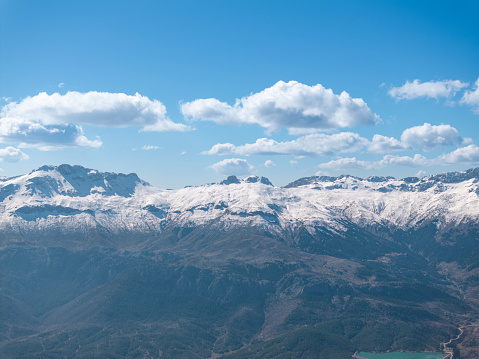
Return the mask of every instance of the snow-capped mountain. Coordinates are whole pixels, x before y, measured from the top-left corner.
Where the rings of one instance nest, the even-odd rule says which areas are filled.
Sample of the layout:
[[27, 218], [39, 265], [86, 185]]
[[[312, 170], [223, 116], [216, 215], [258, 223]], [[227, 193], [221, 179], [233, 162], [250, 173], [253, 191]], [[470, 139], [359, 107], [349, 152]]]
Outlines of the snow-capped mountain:
[[135, 232], [147, 234], [158, 234], [167, 226], [194, 227], [207, 225], [216, 228], [229, 228], [241, 226], [258, 226], [274, 233], [286, 231], [293, 232], [298, 228], [326, 228], [340, 234], [351, 224], [364, 228], [406, 229], [434, 221], [439, 230], [479, 219], [479, 168], [418, 178], [369, 177], [365, 179], [344, 175], [338, 177], [318, 176], [302, 178], [283, 187], [274, 187], [267, 178], [252, 176], [239, 180], [234, 175], [219, 183], [173, 190], [158, 189], [143, 181], [135, 174], [104, 173], [79, 166], [62, 165], [58, 166], [43, 166], [26, 175], [0, 180], [0, 228], [3, 233], [9, 233], [52, 230], [86, 232], [100, 229], [109, 233]]

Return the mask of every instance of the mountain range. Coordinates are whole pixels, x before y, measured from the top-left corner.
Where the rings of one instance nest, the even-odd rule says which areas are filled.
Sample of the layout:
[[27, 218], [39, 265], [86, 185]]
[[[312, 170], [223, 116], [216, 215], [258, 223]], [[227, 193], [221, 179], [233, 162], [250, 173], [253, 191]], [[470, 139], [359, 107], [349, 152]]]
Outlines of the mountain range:
[[[357, 350], [381, 351], [392, 350], [438, 351], [440, 344], [457, 335], [459, 326], [471, 328], [479, 322], [479, 168], [428, 176], [397, 179], [391, 177], [317, 176], [301, 178], [283, 187], [276, 187], [265, 177], [251, 176], [241, 179], [231, 176], [221, 182], [175, 190], [157, 189], [135, 175], [101, 172], [79, 166], [43, 166], [25, 175], [0, 179], [0, 318], [0, 356], [7, 358], [104, 357], [133, 358], [182, 357], [203, 358], [348, 358]], [[460, 342], [452, 342], [457, 357], [474, 357], [477, 332], [466, 329]]]

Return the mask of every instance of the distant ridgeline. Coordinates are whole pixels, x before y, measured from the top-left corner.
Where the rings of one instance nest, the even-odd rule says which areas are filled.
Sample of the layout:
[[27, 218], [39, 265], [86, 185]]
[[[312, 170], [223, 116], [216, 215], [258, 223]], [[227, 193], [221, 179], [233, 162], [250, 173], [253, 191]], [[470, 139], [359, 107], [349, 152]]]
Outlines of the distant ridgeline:
[[[78, 166], [43, 166], [26, 175], [0, 179], [0, 358], [110, 357], [115, 358], [175, 357], [180, 358], [216, 357], [233, 358], [348, 358], [353, 357], [400, 359], [394, 355], [409, 355], [415, 359], [441, 358], [441, 344], [459, 335], [459, 326], [476, 324], [479, 282], [479, 168], [418, 178], [327, 176], [302, 178], [283, 187], [276, 187], [265, 177], [252, 176], [242, 179], [231, 176], [222, 182], [174, 190], [157, 189], [133, 174], [106, 173]], [[474, 330], [468, 330], [447, 348], [457, 357], [476, 357], [474, 350]], [[369, 354], [390, 351], [407, 353]]]

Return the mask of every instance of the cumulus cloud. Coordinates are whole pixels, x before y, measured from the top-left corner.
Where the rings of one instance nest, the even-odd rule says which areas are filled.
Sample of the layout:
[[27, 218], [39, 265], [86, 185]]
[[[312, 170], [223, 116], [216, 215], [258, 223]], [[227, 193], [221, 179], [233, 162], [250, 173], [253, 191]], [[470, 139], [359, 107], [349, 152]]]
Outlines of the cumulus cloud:
[[403, 86], [390, 89], [388, 93], [392, 97], [399, 100], [406, 99], [408, 100], [426, 97], [438, 99], [442, 97], [444, 98], [448, 98], [455, 95], [458, 91], [470, 85], [469, 83], [465, 83], [458, 80], [431, 81], [422, 83], [417, 79], [412, 82], [407, 81]]
[[431, 151], [441, 147], [472, 144], [472, 139], [468, 138], [463, 139], [455, 128], [449, 125], [432, 125], [426, 122], [424, 125], [408, 128], [401, 134], [401, 139], [375, 134], [370, 141], [353, 132], [343, 132], [332, 134], [316, 133], [299, 137], [295, 140], [279, 142], [269, 138], [259, 138], [256, 142], [237, 146], [230, 143], [218, 143], [209, 150], [201, 153], [208, 155], [239, 155], [243, 156], [264, 155], [322, 156], [329, 156], [337, 154], [357, 152], [367, 148], [368, 152], [382, 154], [410, 150], [414, 148], [426, 151]]
[[285, 82], [279, 81], [275, 85], [260, 92], [236, 100], [233, 106], [214, 98], [206, 99], [200, 99], [182, 104], [181, 109], [184, 116], [193, 120], [213, 121], [219, 124], [226, 125], [256, 124], [265, 128], [269, 131], [274, 131], [284, 127], [297, 134], [310, 129], [319, 130], [350, 127], [361, 125], [373, 125], [381, 121], [378, 115], [374, 114], [367, 105], [365, 101], [360, 98], [352, 98], [347, 92], [343, 92], [339, 95], [334, 94], [331, 89], [326, 89], [322, 85], [308, 86], [295, 81]]
[[388, 137], [376, 134], [373, 138], [369, 145], [368, 150], [374, 153], [387, 153], [408, 150], [416, 148], [426, 151], [431, 151], [441, 147], [450, 146], [458, 146], [472, 143], [472, 138], [462, 138], [456, 128], [449, 125], [432, 125], [427, 122], [422, 125], [409, 128], [403, 131], [400, 141], [392, 137]]
[[160, 148], [159, 146], [151, 145], [145, 145], [141, 148], [144, 150], [156, 150]]
[[8, 117], [4, 117], [0, 119], [0, 142], [5, 143], [19, 143], [19, 147], [36, 147], [42, 150], [49, 150], [67, 147], [88, 147], [95, 148], [99, 147], [103, 144], [99, 139], [91, 140], [87, 139], [80, 126], [68, 124], [62, 125], [45, 125], [38, 122], [22, 118]]
[[431, 165], [430, 160], [423, 156], [419, 154], [415, 154], [413, 157], [407, 156], [388, 155], [384, 156], [382, 160], [378, 161], [377, 164], [378, 168], [385, 167], [391, 165], [397, 165], [415, 167], [422, 166]]
[[405, 145], [414, 146], [425, 151], [430, 151], [443, 146], [448, 146], [459, 145], [464, 142], [457, 130], [449, 125], [441, 125], [435, 126], [428, 123], [423, 124], [425, 125], [412, 127], [405, 130], [401, 136], [401, 140]]
[[423, 170], [419, 170], [416, 174], [415, 176], [420, 178], [424, 177], [427, 173], [427, 172]]
[[463, 104], [465, 104], [473, 107], [475, 113], [479, 115], [479, 78], [477, 79], [475, 83], [475, 89], [472, 91], [465, 91], [465, 92], [460, 102]]
[[318, 165], [319, 168], [334, 169], [336, 170], [341, 169], [355, 169], [370, 170], [383, 168], [392, 165], [397, 165], [410, 166], [414, 167], [419, 166], [429, 165], [428, 159], [421, 155], [417, 154], [413, 157], [405, 156], [400, 156], [388, 155], [384, 156], [382, 160], [376, 161], [369, 161], [359, 160], [355, 157], [349, 158], [341, 158], [324, 163]]
[[[237, 148], [236, 146], [230, 143], [225, 143], [221, 144], [219, 143], [215, 145], [210, 149], [211, 150], [201, 152], [201, 154], [210, 155], [230, 155], [235, 153]], [[239, 146], [237, 147], [242, 147], [243, 146]]]
[[60, 88], [64, 87], [64, 83], [59, 83], [58, 86], [58, 88]]
[[[429, 159], [419, 154], [415, 154], [413, 157], [407, 156], [386, 155], [380, 161], [367, 161], [359, 160], [355, 157], [351, 158], [341, 158], [317, 165], [320, 169], [363, 169], [367, 170], [378, 169], [393, 165], [397, 165], [413, 167], [437, 166], [455, 164], [466, 164], [470, 165], [479, 163], [479, 146], [475, 145], [470, 145], [465, 147], [459, 148], [449, 153], [441, 155], [431, 159]], [[418, 174], [422, 173], [420, 170]]]
[[229, 155], [233, 154], [245, 156], [256, 155], [284, 155], [307, 156], [316, 156], [331, 155], [339, 153], [352, 152], [360, 151], [364, 147], [368, 145], [368, 140], [356, 133], [348, 132], [343, 132], [331, 135], [319, 133], [303, 136], [291, 141], [279, 142], [271, 139], [263, 138], [259, 139], [254, 143], [237, 146], [230, 143], [218, 144], [214, 145], [209, 151], [202, 152], [202, 154], [215, 155]]
[[29, 156], [27, 155], [19, 149], [9, 146], [10, 147], [2, 148], [0, 150], [0, 162], [16, 162], [29, 159]]
[[410, 149], [411, 147], [410, 145], [402, 142], [392, 137], [388, 137], [377, 134], [375, 134], [368, 148], [370, 152], [377, 153], [386, 153], [391, 152], [402, 151]]
[[136, 94], [132, 96], [121, 93], [109, 93], [92, 91], [86, 93], [68, 92], [64, 95], [57, 93], [50, 95], [43, 93], [26, 98], [19, 102], [10, 102], [3, 106], [0, 112], [0, 141], [6, 143], [18, 143], [24, 147], [37, 147], [41, 149], [56, 149], [66, 147], [99, 147], [103, 144], [99, 139], [93, 140], [88, 140], [83, 133], [82, 124], [97, 127], [122, 127], [135, 126], [140, 127], [142, 131], [186, 131], [191, 127], [181, 124], [172, 122], [166, 115], [166, 108], [161, 102]]
[[254, 167], [248, 163], [245, 159], [232, 158], [230, 159], [226, 159], [216, 163], [210, 166], [210, 168], [214, 169], [217, 173], [225, 175], [238, 175], [238, 176], [250, 174], [254, 171]]
[[14, 102], [9, 103], [2, 108], [1, 115], [5, 118], [18, 118], [24, 120], [33, 121], [45, 125], [84, 124], [97, 127], [120, 127], [139, 126], [144, 131], [185, 131], [190, 128], [183, 124], [175, 123], [166, 116], [166, 107], [159, 101], [150, 99], [137, 93], [133, 96], [122, 93], [111, 93], [91, 91], [86, 93], [74, 92], [68, 92], [64, 95], [57, 93], [50, 95], [42, 93], [32, 97], [27, 97], [18, 103]]
[[350, 158], [342, 158], [319, 164], [318, 167], [322, 169], [336, 169], [334, 170], [341, 169], [372, 169], [376, 168], [374, 162], [359, 160], [355, 157]]
[[270, 167], [274, 167], [277, 165], [271, 160], [266, 160], [264, 164], [264, 166], [270, 168]]
[[436, 160], [438, 163], [453, 164], [461, 163], [468, 164], [475, 164], [479, 163], [479, 146], [473, 144], [468, 146], [456, 149], [450, 153], [439, 156]]

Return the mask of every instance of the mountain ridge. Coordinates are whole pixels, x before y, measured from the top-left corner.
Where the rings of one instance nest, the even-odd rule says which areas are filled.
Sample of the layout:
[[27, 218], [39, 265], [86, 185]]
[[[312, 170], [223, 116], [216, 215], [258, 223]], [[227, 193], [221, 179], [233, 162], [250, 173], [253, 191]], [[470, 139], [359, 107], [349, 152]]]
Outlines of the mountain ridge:
[[[473, 178], [479, 179], [479, 167], [474, 167], [460, 171], [454, 171], [446, 172], [419, 177], [410, 177], [398, 178], [391, 176], [370, 176], [363, 178], [347, 174], [343, 174], [336, 176], [327, 176], [327, 175], [303, 177], [289, 183], [281, 187], [290, 188], [296, 182], [301, 181], [314, 180], [322, 182], [330, 182], [345, 178], [353, 178], [361, 181], [376, 182], [384, 182], [390, 180], [396, 180], [414, 183], [422, 180], [426, 181], [431, 179], [448, 183], [455, 183]], [[36, 172], [57, 170], [63, 174], [70, 174], [78, 172], [90, 172], [114, 176], [132, 176], [137, 178], [144, 183], [147, 183], [140, 179], [136, 173], [132, 173], [126, 174], [114, 172], [101, 172], [98, 170], [89, 168], [79, 165], [62, 164], [60, 165], [43, 165], [29, 172], [29, 175]], [[258, 182], [254, 179], [264, 180], [268, 184], [272, 185], [269, 179], [262, 176], [250, 175], [242, 179], [247, 182]], [[0, 181], [7, 181], [25, 175], [17, 175], [10, 177], [1, 177]], [[225, 180], [218, 183], [228, 181], [229, 177], [234, 181], [239, 181], [236, 176], [231, 175]], [[248, 180], [249, 177], [254, 180]]]
[[365, 179], [346, 175], [335, 177], [314, 176], [300, 179], [284, 187], [275, 187], [266, 177], [250, 176], [240, 180], [232, 175], [222, 182], [174, 190], [164, 190], [156, 188], [143, 181], [135, 174], [119, 174], [94, 170], [78, 166], [63, 165], [59, 166], [43, 166], [26, 175], [13, 177], [0, 182], [0, 228], [5, 233], [61, 228], [84, 232], [92, 229], [115, 233], [121, 231], [142, 233], [148, 235], [157, 235], [167, 226], [192, 227], [210, 225], [217, 228], [229, 228], [247, 225], [260, 227], [272, 233], [296, 231], [304, 227], [313, 232], [318, 228], [323, 227], [343, 234], [350, 225], [385, 231], [410, 228], [435, 221], [438, 230], [463, 223], [476, 221], [479, 217], [479, 168], [424, 177], [398, 180], [391, 177], [369, 177]]

